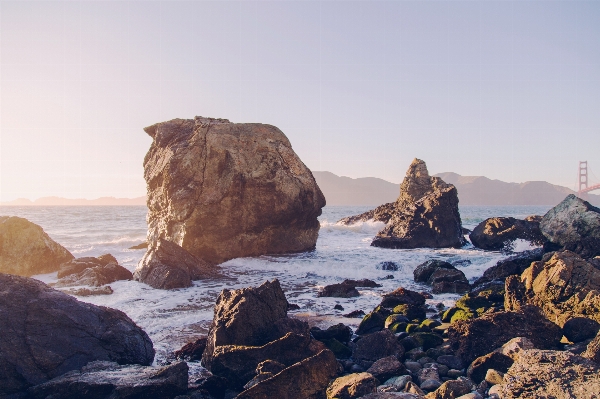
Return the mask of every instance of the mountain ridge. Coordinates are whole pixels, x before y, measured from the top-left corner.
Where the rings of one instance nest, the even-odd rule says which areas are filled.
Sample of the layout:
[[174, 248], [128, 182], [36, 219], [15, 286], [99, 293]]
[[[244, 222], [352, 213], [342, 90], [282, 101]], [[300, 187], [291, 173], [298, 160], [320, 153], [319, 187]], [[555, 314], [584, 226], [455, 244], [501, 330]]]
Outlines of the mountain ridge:
[[5, 202], [1, 202], [0, 206], [135, 206], [146, 205], [146, 197], [127, 198], [105, 197], [90, 200], [88, 199], [70, 199], [61, 197], [52, 196], [48, 197], [43, 197], [32, 201], [25, 198], [21, 198], [11, 201]]

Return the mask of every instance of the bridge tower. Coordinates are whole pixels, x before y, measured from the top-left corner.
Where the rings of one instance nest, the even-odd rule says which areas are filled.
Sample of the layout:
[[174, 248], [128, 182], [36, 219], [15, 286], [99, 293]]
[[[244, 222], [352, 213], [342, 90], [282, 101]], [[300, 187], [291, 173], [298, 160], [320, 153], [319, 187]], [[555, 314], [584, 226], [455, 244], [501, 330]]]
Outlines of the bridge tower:
[[587, 192], [584, 191], [588, 188], [588, 168], [587, 161], [579, 161], [579, 177], [578, 182], [579, 186], [578, 193], [578, 197], [585, 200], [587, 197]]

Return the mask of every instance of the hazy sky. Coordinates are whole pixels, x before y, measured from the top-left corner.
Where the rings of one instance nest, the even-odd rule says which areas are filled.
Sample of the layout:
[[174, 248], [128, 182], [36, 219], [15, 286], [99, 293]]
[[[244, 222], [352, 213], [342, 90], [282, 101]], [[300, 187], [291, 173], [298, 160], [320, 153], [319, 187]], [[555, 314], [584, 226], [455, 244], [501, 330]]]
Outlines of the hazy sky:
[[73, 198], [94, 198], [102, 196], [134, 197], [146, 194], [142, 163], [151, 142], [142, 127], [173, 118], [191, 118], [196, 115], [225, 118], [235, 122], [258, 122], [276, 125], [288, 136], [296, 152], [309, 168], [354, 177], [374, 176], [399, 183], [413, 157], [425, 159], [431, 173], [452, 171], [465, 175], [482, 175], [506, 181], [544, 180], [574, 188], [579, 160], [586, 160], [600, 178], [600, 1], [277, 1], [159, 2], [105, 1], [29, 2], [0, 1], [0, 201], [55, 195]]

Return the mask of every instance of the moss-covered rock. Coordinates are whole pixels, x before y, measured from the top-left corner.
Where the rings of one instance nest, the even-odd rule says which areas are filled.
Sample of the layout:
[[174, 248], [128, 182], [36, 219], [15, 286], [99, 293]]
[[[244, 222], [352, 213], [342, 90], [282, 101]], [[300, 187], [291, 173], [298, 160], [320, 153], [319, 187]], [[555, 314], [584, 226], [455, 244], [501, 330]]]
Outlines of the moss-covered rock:
[[395, 334], [397, 334], [395, 333], [405, 332], [408, 325], [408, 323], [404, 322], [399, 322], [401, 323], [396, 323], [388, 327], [389, 330]]
[[424, 306], [418, 306], [407, 304], [400, 304], [393, 308], [393, 313], [396, 314], [402, 315], [406, 317], [410, 320], [414, 320], [416, 319], [421, 320], [426, 318], [426, 312]]
[[438, 320], [430, 319], [425, 319], [420, 325], [421, 328], [426, 327], [430, 329], [432, 329], [441, 325], [441, 324]]
[[385, 327], [385, 322], [387, 318], [391, 312], [387, 309], [379, 306], [364, 317], [356, 331], [356, 334], [359, 335], [367, 334], [383, 330]]
[[337, 359], [345, 359], [349, 358], [352, 354], [352, 350], [350, 348], [334, 338], [326, 339], [322, 340], [326, 347], [332, 351]]
[[443, 338], [439, 335], [434, 333], [424, 332], [418, 332], [410, 335], [418, 341], [423, 351], [427, 351], [428, 349], [436, 347], [443, 344]]
[[392, 325], [398, 323], [404, 322], [408, 323], [410, 321], [406, 316], [399, 314], [391, 314], [386, 318], [385, 323], [385, 328], [389, 328]]
[[417, 327], [418, 329], [418, 324], [410, 323], [411, 324], [407, 324], [406, 328], [406, 332], [409, 333], [417, 332], [416, 331]]
[[452, 316], [450, 320], [451, 323], [454, 323], [460, 320], [469, 320], [477, 317], [477, 314], [473, 312], [458, 308], [457, 309], [457, 310]]

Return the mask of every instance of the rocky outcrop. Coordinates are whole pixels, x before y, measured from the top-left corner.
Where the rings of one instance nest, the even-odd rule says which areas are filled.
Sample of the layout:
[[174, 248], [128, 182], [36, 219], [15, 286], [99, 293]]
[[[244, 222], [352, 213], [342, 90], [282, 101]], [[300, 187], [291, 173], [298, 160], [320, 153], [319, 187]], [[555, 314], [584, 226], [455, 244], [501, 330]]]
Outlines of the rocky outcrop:
[[59, 279], [56, 283], [52, 284], [53, 287], [68, 287], [86, 285], [94, 287], [99, 287], [116, 281], [125, 280], [130, 280], [134, 277], [131, 272], [118, 264], [112, 255], [107, 254], [97, 258], [89, 257], [75, 259], [62, 265], [61, 266], [58, 273]]
[[547, 240], [540, 231], [539, 220], [535, 218], [531, 218], [524, 220], [516, 219], [512, 217], [494, 217], [485, 220], [476, 226], [469, 236], [471, 242], [475, 247], [487, 250], [504, 250], [511, 251], [514, 247], [514, 242], [519, 239], [528, 241], [533, 245], [542, 245]]
[[526, 350], [520, 355], [505, 375], [503, 383], [494, 387], [499, 396], [504, 399], [531, 399], [544, 398], [567, 399], [575, 398], [584, 399], [597, 398], [600, 391], [600, 367], [591, 361], [567, 352], [542, 350]]
[[56, 272], [62, 263], [67, 262], [74, 258], [70, 252], [50, 238], [41, 227], [23, 218], [12, 216], [0, 216], [0, 273], [5, 273], [29, 277], [33, 275]]
[[593, 206], [587, 202], [572, 194], [568, 196], [559, 204], [546, 213], [540, 223], [540, 228], [544, 236], [553, 243], [557, 244], [586, 258], [592, 257], [600, 255], [600, 209]]
[[517, 312], [498, 312], [486, 314], [476, 319], [458, 321], [450, 326], [448, 330], [448, 339], [457, 356], [461, 357], [464, 362], [469, 364], [477, 358], [490, 353], [513, 338], [520, 337], [528, 338], [538, 349], [552, 349], [558, 347], [563, 334], [560, 327], [544, 318], [543, 314], [536, 307], [528, 306]]
[[144, 256], [140, 261], [133, 275], [134, 279], [147, 284], [154, 288], [161, 289], [168, 289], [183, 288], [192, 286], [192, 281], [215, 277], [218, 275], [214, 267], [206, 262], [194, 256], [175, 243], [159, 238], [148, 250]]
[[345, 225], [351, 225], [360, 222], [374, 221], [375, 222], [382, 222], [387, 224], [393, 215], [395, 210], [395, 204], [396, 203], [392, 202], [381, 205], [374, 209], [361, 214], [347, 217], [341, 219], [337, 223]]
[[12, 275], [0, 274], [0, 357], [0, 395], [19, 392], [31, 386], [40, 384], [70, 371], [79, 369], [90, 362], [98, 360], [116, 362], [120, 364], [135, 364], [148, 365], [152, 363], [154, 356], [153, 346], [147, 334], [121, 311], [81, 302], [68, 295], [52, 289], [40, 281]]
[[381, 287], [381, 285], [371, 280], [365, 279], [360, 280], [345, 280], [341, 283], [329, 285], [325, 286], [318, 294], [319, 297], [336, 297], [345, 298], [356, 297], [360, 295], [356, 288], [359, 287], [365, 288], [370, 288]]
[[470, 285], [464, 273], [449, 263], [438, 260], [430, 260], [418, 266], [413, 272], [415, 282], [422, 282], [432, 286], [432, 291], [434, 294], [447, 293], [463, 293], [470, 290]]
[[29, 396], [33, 399], [59, 398], [64, 399], [95, 398], [130, 399], [146, 397], [156, 399], [171, 399], [178, 395], [186, 392], [188, 388], [188, 365], [184, 362], [175, 363], [162, 368], [138, 366], [121, 366], [115, 362], [97, 361], [84, 366], [81, 371], [72, 371], [42, 384], [29, 389]]
[[562, 251], [546, 255], [542, 261], [532, 263], [530, 267], [526, 269], [520, 277], [511, 276], [506, 281], [505, 309], [510, 310], [519, 309], [520, 307], [528, 304], [540, 307], [548, 319], [553, 321], [561, 326], [568, 320], [575, 317], [585, 317], [600, 321], [600, 271], [594, 263], [586, 261], [576, 254], [569, 251]]
[[255, 123], [233, 123], [223, 119], [197, 117], [193, 119], [176, 119], [156, 124], [144, 129], [152, 138], [153, 142], [144, 160], [144, 168], [148, 191], [148, 244], [153, 245], [161, 238], [176, 243], [196, 257], [216, 264], [238, 257], [307, 251], [315, 247], [319, 229], [318, 217], [325, 203], [325, 199], [312, 174], [294, 152], [288, 138], [277, 127]]
[[480, 287], [485, 284], [493, 281], [504, 282], [507, 277], [513, 275], [521, 275], [531, 264], [533, 262], [542, 260], [544, 253], [544, 248], [538, 248], [532, 250], [524, 251], [497, 262], [497, 264], [489, 268], [484, 272], [483, 276], [479, 278], [473, 283], [473, 287]]
[[57, 274], [57, 277], [60, 279], [70, 275], [80, 273], [86, 269], [95, 267], [100, 266], [105, 266], [112, 263], [115, 264], [119, 264], [116, 258], [110, 254], [105, 254], [98, 257], [88, 257], [76, 258], [62, 264], [61, 264]]
[[411, 164], [401, 185], [399, 198], [395, 203], [395, 209], [392, 217], [384, 229], [379, 232], [372, 243], [373, 246], [388, 248], [413, 248], [428, 247], [432, 248], [457, 247], [464, 245], [460, 215], [458, 209], [458, 198], [456, 188], [437, 177], [429, 176], [425, 162], [416, 158]]

